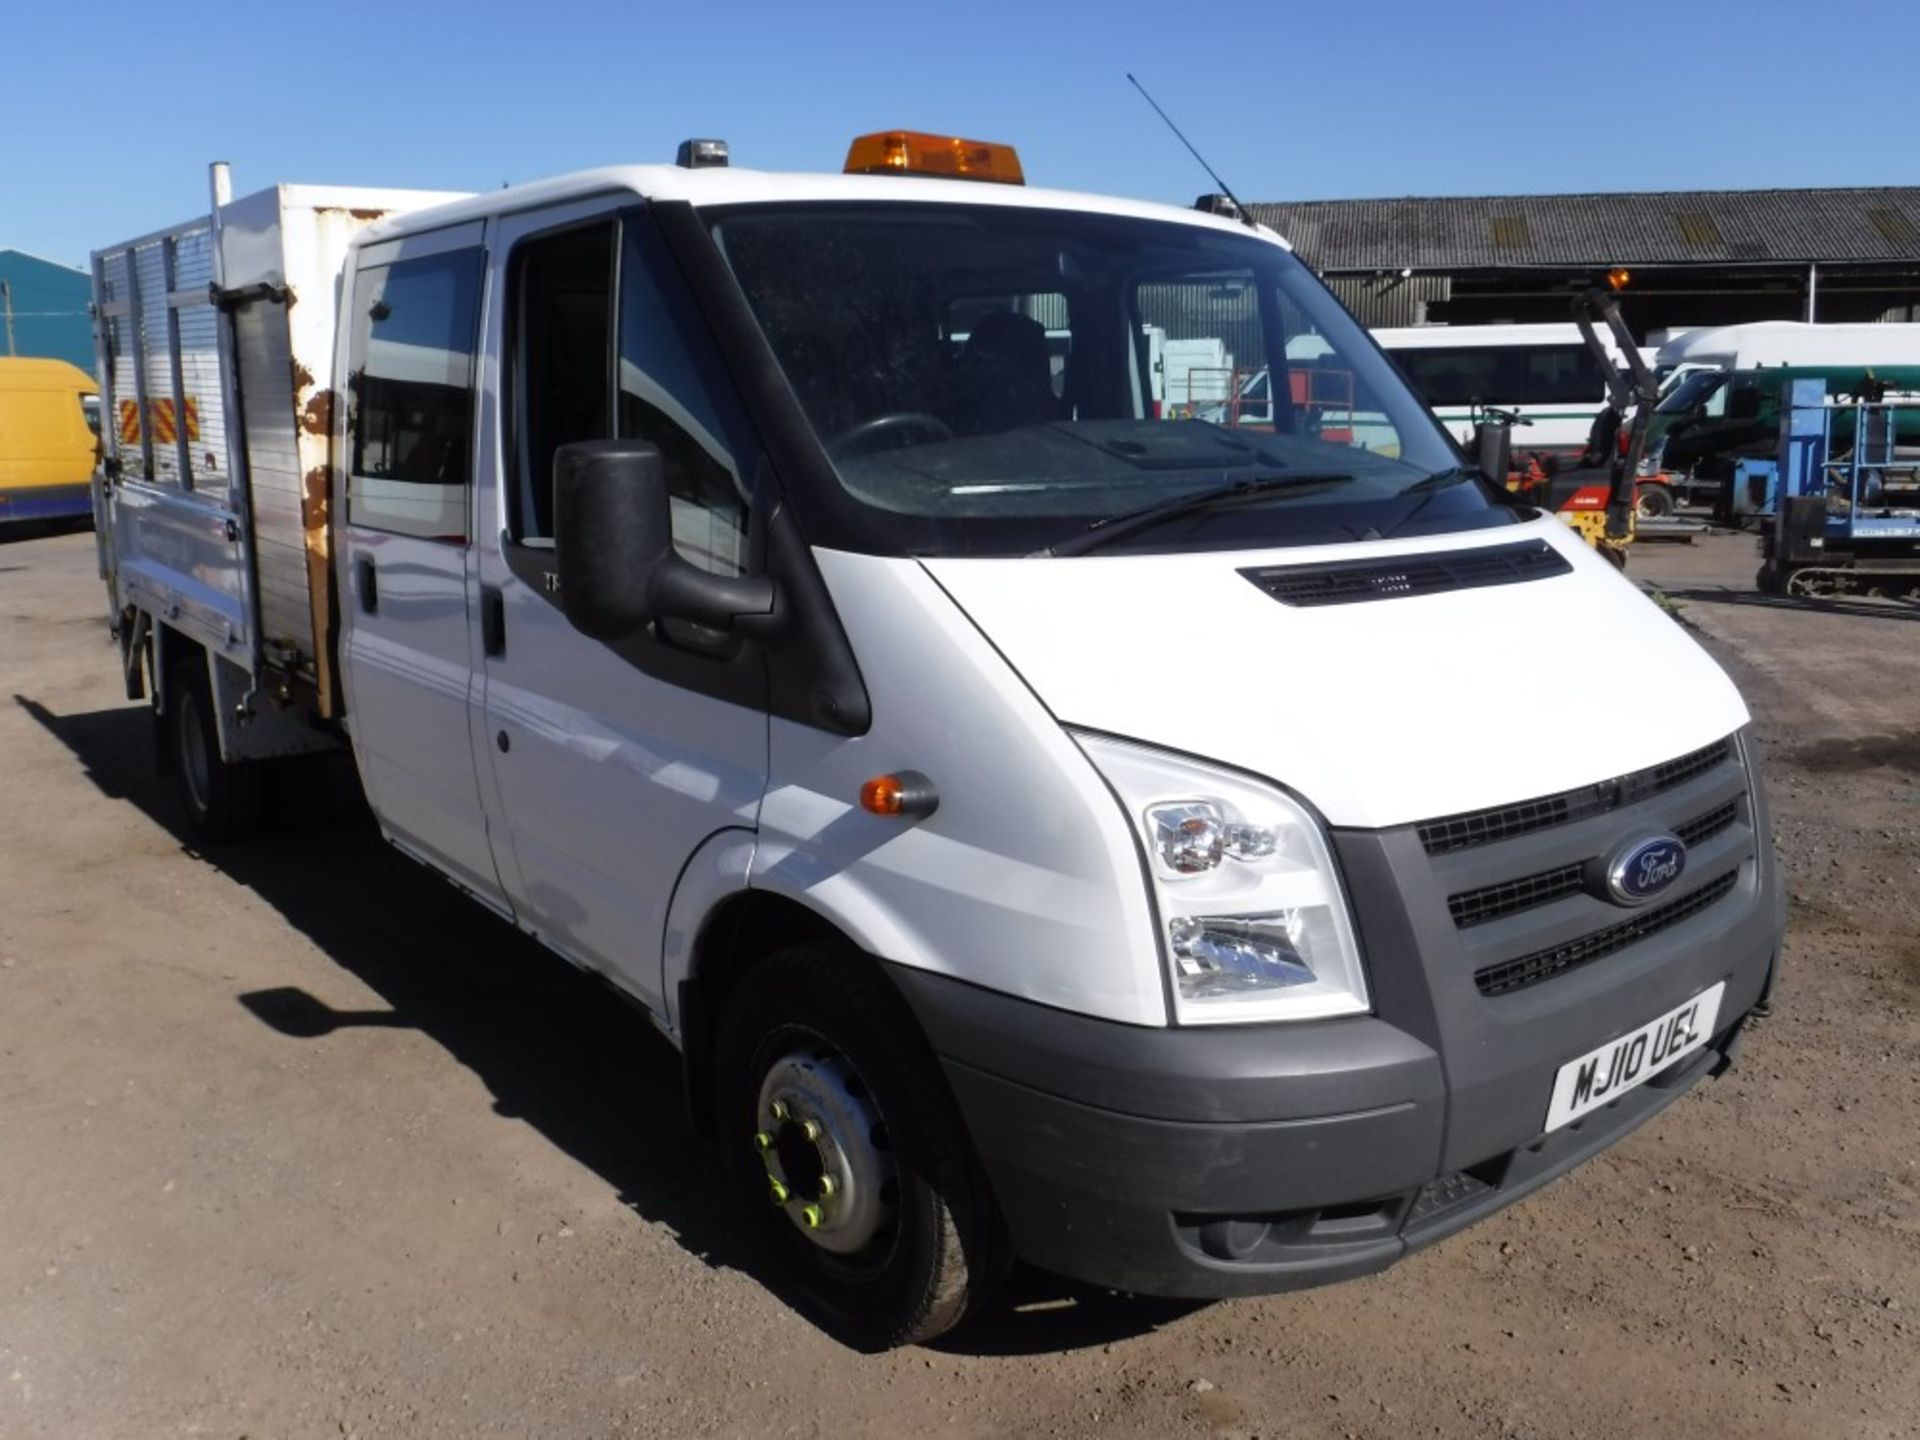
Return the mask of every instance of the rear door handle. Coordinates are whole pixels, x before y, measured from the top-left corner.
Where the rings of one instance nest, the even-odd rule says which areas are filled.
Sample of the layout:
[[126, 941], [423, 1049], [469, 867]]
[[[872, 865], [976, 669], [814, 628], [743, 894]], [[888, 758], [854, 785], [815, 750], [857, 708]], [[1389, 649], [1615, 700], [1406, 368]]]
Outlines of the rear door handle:
[[504, 656], [506, 646], [504, 596], [500, 586], [482, 584], [481, 589], [481, 624], [484, 654], [489, 657]]
[[365, 613], [373, 614], [378, 612], [378, 588], [376, 571], [373, 558], [363, 555], [356, 560], [357, 587], [360, 606]]

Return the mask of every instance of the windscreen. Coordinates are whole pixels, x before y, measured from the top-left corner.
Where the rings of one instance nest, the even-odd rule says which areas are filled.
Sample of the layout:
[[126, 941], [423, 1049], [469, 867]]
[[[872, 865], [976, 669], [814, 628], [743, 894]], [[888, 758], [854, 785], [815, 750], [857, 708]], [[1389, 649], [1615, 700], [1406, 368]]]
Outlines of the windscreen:
[[1023, 554], [1046, 548], [1118, 516], [1246, 482], [1244, 492], [1127, 532], [1117, 548], [1169, 549], [1326, 542], [1507, 523], [1512, 513], [1495, 503], [1364, 331], [1284, 247], [1254, 234], [1179, 223], [1007, 205], [827, 204], [741, 207], [709, 212], [711, 228], [845, 492], [908, 554]]
[[1684, 374], [1661, 399], [1656, 408], [1656, 413], [1664, 415], [1686, 415], [1696, 407], [1706, 407], [1728, 379], [1726, 372], [1717, 370], [1693, 370]]

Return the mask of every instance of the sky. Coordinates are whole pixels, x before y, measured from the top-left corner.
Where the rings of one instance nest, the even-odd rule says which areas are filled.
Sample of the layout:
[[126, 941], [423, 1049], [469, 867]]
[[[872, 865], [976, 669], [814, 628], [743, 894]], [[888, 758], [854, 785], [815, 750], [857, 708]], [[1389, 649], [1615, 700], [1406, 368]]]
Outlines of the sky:
[[1806, 7], [1770, 0], [1476, 3], [1472, 0], [1277, 0], [1085, 4], [950, 0], [945, 3], [606, 3], [602, 0], [360, 0], [339, 6], [92, 0], [13, 6], [0, 56], [0, 245], [83, 266], [91, 249], [184, 220], [206, 206], [206, 162], [231, 161], [236, 194], [287, 181], [472, 191], [603, 164], [670, 160], [682, 137], [726, 138], [738, 166], [837, 171], [854, 135], [903, 127], [1013, 143], [1032, 183], [1185, 204], [1214, 186], [1124, 78], [1133, 71], [1245, 201], [1373, 196], [1917, 183], [1909, 89], [1879, 74], [1873, 56], [1911, 56], [1920, 46], [1920, 5], [1908, 0]]

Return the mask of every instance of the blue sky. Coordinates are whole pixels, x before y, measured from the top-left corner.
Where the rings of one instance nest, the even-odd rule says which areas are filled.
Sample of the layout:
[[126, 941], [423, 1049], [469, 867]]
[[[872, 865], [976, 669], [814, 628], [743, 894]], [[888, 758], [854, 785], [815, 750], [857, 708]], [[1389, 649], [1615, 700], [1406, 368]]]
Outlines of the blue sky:
[[1920, 6], [1906, 0], [1791, 8], [1777, 0], [1597, 4], [1310, 0], [1125, 3], [760, 4], [391, 0], [336, 6], [90, 0], [16, 7], [6, 26], [0, 119], [0, 244], [79, 264], [92, 248], [185, 218], [204, 204], [206, 161], [231, 160], [239, 193], [282, 180], [476, 190], [609, 162], [665, 160], [688, 134], [726, 137], [739, 165], [837, 170], [855, 133], [902, 126], [1014, 143], [1032, 182], [1186, 203], [1211, 185], [1123, 78], [1134, 70], [1243, 199], [1916, 182], [1909, 93], [1873, 60], [1920, 48]]

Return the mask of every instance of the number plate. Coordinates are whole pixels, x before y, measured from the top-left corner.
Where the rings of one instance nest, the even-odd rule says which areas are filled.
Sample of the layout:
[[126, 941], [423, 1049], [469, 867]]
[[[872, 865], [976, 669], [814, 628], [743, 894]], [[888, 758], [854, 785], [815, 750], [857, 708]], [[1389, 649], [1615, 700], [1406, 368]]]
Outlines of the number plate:
[[1543, 1131], [1552, 1132], [1627, 1092], [1702, 1047], [1714, 1033], [1714, 1024], [1725, 987], [1723, 982], [1642, 1026], [1561, 1067], [1557, 1074]]

